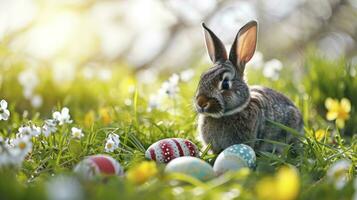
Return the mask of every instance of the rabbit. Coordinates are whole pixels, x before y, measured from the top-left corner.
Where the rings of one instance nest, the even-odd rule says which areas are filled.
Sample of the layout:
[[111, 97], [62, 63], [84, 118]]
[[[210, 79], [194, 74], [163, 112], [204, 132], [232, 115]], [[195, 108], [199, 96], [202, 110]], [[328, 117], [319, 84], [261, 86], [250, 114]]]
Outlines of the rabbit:
[[244, 79], [244, 71], [246, 63], [252, 58], [255, 51], [257, 40], [257, 21], [250, 21], [240, 29], [233, 43], [228, 58], [224, 45], [216, 35], [202, 22], [206, 46], [209, 56], [214, 65], [201, 75], [196, 92], [194, 103], [195, 108], [198, 114], [198, 133], [205, 144], [211, 144], [211, 149], [213, 153], [217, 153], [234, 144], [247, 143], [255, 150], [273, 152], [277, 153], [282, 152], [282, 146], [265, 141], [272, 140], [292, 144], [297, 143], [297, 138], [267, 121], [267, 119], [277, 122], [292, 128], [303, 134], [303, 122], [301, 114], [297, 107], [284, 95], [271, 89], [261, 86], [248, 86]]

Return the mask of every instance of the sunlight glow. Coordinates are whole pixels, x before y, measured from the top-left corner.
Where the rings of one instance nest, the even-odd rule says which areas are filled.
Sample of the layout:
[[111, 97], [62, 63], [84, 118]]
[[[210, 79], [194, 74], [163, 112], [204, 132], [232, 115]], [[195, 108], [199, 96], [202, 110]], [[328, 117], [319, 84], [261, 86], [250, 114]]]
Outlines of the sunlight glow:
[[93, 25], [90, 22], [84, 11], [83, 13], [80, 9], [53, 5], [49, 5], [45, 4], [40, 7], [37, 17], [33, 21], [30, 28], [13, 40], [11, 44], [12, 49], [17, 52], [23, 52], [28, 55], [37, 59], [50, 61], [60, 59], [71, 60], [75, 63], [79, 62], [86, 57], [90, 55], [95, 51], [96, 41]]

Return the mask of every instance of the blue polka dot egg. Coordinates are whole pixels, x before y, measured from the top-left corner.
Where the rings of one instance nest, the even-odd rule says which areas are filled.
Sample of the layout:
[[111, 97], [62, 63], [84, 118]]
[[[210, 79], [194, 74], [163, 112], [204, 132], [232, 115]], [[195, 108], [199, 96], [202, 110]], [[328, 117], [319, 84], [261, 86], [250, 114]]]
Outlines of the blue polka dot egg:
[[252, 169], [255, 167], [256, 161], [256, 156], [254, 151], [250, 146], [243, 144], [237, 144], [231, 146], [227, 148], [219, 154], [214, 164], [213, 168], [214, 170], [217, 175], [221, 174], [227, 171], [236, 171], [242, 168], [248, 167], [248, 168]]

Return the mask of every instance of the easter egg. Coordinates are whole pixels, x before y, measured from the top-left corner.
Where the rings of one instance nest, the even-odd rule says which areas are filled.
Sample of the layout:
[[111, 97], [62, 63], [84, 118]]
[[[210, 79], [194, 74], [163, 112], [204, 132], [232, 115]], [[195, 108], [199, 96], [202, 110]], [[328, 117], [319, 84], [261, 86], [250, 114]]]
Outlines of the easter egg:
[[219, 154], [214, 164], [213, 168], [216, 174], [218, 175], [223, 173], [227, 171], [236, 171], [242, 168], [248, 167], [249, 168], [253, 169], [255, 166], [256, 158], [254, 150], [249, 146], [244, 144], [237, 144], [231, 146], [227, 148]]
[[93, 155], [87, 157], [76, 165], [73, 171], [83, 177], [90, 178], [91, 178], [98, 175], [112, 175], [123, 176], [124, 172], [122, 167], [116, 160], [109, 156], [105, 155]]
[[186, 139], [176, 138], [166, 138], [168, 139], [163, 139], [156, 142], [149, 147], [145, 153], [145, 157], [151, 160], [154, 160], [159, 163], [167, 163], [176, 158], [184, 156], [189, 156], [198, 157], [199, 153], [199, 151], [195, 144], [194, 144], [190, 141]]
[[195, 157], [186, 156], [184, 157], [180, 157], [175, 159], [168, 163], [165, 169], [165, 173], [180, 173], [188, 175], [193, 177], [202, 181], [205, 181], [210, 179], [214, 177], [214, 173], [213, 169], [210, 164], [200, 159]]

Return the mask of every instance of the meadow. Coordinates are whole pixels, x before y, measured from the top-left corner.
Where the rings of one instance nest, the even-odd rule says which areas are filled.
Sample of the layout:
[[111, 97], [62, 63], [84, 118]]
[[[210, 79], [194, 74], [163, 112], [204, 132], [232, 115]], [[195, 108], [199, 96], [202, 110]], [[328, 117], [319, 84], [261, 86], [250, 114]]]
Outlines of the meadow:
[[[161, 139], [174, 137], [190, 139], [201, 149], [201, 158], [212, 165], [217, 155], [211, 153], [197, 138], [197, 117], [193, 105], [193, 98], [200, 75], [210, 64], [201, 60], [191, 63], [184, 71], [173, 70], [160, 73], [154, 77], [149, 72], [137, 74], [125, 63], [118, 63], [70, 68], [63, 67], [51, 68], [51, 64], [39, 63], [18, 57], [5, 49], [0, 49], [0, 100], [2, 100], [0, 110], [0, 199], [274, 199], [281, 200], [304, 199], [357, 199], [357, 180], [356, 175], [357, 155], [357, 92], [357, 66], [346, 59], [331, 60], [315, 55], [314, 51], [307, 55], [304, 62], [297, 72], [277, 60], [264, 61], [258, 58], [247, 67], [247, 80], [250, 85], [257, 84], [273, 88], [289, 96], [302, 112], [305, 126], [305, 135], [299, 138], [302, 147], [296, 155], [290, 154], [290, 145], [275, 142], [285, 148], [282, 154], [274, 154], [267, 152], [257, 152], [257, 166], [255, 170], [242, 169], [236, 172], [228, 173], [205, 182], [184, 175], [163, 173], [164, 165], [145, 160], [144, 152], [153, 143]], [[72, 171], [75, 165], [87, 155], [104, 154], [112, 156], [124, 167], [125, 177], [98, 177], [94, 180], [83, 180]], [[279, 124], [274, 124], [294, 134], [294, 131]]]

